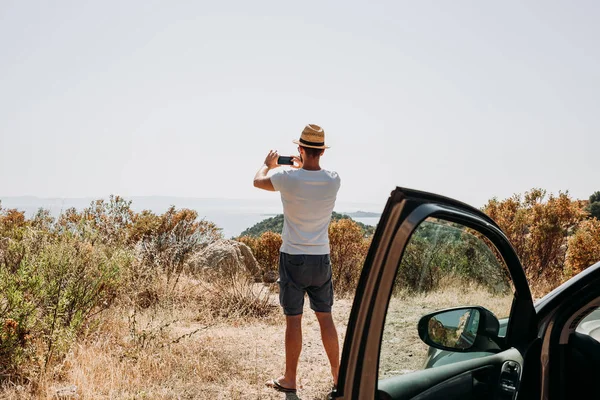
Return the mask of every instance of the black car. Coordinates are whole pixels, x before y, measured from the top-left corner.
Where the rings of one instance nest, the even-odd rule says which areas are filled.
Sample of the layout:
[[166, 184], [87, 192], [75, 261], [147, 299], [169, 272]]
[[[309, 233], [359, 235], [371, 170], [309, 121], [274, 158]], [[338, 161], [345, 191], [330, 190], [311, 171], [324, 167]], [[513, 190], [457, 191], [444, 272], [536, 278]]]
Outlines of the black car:
[[[534, 303], [524, 271], [510, 242], [495, 222], [481, 211], [460, 202], [437, 195], [398, 187], [391, 194], [377, 228], [358, 285], [344, 343], [338, 386], [329, 397], [336, 399], [567, 399], [583, 397], [600, 398], [600, 392], [594, 381], [600, 369], [600, 263], [590, 267]], [[401, 294], [405, 288], [416, 289], [455, 285], [456, 291], [442, 299], [448, 307], [442, 310], [428, 310], [440, 299], [424, 297], [423, 314], [418, 323], [410, 325], [410, 332], [429, 346], [424, 369], [402, 368], [416, 351], [406, 352], [407, 346], [417, 347], [413, 342], [402, 342], [403, 328], [408, 322], [403, 313], [407, 305], [418, 300], [418, 295]]]

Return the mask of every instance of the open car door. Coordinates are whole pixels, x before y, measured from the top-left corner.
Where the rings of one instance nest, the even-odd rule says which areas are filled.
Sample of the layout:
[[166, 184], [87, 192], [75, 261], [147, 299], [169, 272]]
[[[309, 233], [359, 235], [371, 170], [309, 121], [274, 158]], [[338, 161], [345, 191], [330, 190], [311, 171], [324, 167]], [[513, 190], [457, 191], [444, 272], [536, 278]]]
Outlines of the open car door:
[[[437, 195], [397, 187], [391, 194], [377, 228], [360, 277], [349, 321], [343, 349], [338, 387], [330, 396], [335, 399], [505, 399], [524, 398], [530, 387], [537, 391], [535, 377], [525, 383], [529, 369], [539, 371], [539, 365], [527, 366], [528, 355], [537, 344], [535, 314], [532, 298], [523, 269], [513, 248], [496, 223], [479, 210], [457, 201]], [[449, 311], [436, 314], [435, 302], [440, 300], [427, 295], [447, 288], [456, 290], [441, 300]], [[429, 301], [420, 307], [423, 315], [431, 313], [428, 317], [410, 321], [410, 310], [420, 299]], [[429, 346], [417, 340], [408, 343], [402, 342], [419, 335]], [[531, 364], [539, 364], [539, 356], [531, 357]], [[419, 359], [420, 367], [415, 369], [413, 359]], [[485, 302], [487, 306], [472, 303]], [[438, 326], [443, 329], [438, 336]], [[505, 311], [499, 308], [504, 303]]]

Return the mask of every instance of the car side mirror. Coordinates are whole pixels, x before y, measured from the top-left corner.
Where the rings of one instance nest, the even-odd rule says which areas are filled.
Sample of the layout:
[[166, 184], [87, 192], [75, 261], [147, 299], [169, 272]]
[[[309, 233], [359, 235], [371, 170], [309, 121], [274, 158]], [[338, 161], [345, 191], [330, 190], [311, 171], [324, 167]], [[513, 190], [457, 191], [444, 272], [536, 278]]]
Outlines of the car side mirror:
[[418, 330], [419, 336], [423, 342], [432, 347], [448, 351], [459, 352], [491, 351], [498, 350], [497, 340], [499, 329], [499, 321], [493, 313], [483, 307], [477, 306], [473, 307], [464, 307], [442, 310], [423, 316], [418, 323]]

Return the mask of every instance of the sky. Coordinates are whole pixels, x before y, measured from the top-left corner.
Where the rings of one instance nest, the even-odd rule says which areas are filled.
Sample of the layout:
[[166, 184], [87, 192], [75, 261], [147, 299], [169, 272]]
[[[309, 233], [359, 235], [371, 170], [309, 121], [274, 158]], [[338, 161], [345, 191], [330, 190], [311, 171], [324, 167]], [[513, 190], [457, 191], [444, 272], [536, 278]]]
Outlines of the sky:
[[338, 200], [383, 204], [396, 185], [447, 195], [479, 207], [492, 197], [505, 198], [538, 186], [554, 193], [567, 189], [574, 198], [586, 198], [600, 187], [598, 160], [600, 136], [600, 3], [595, 1], [368, 1], [84, 1], [0, 1], [0, 196], [80, 197], [133, 196], [168, 196], [270, 200], [273, 194], [253, 188], [252, 180], [270, 148], [285, 154], [297, 153], [293, 143], [308, 122], [324, 127], [328, 149], [321, 160], [323, 168], [337, 171], [342, 179]]

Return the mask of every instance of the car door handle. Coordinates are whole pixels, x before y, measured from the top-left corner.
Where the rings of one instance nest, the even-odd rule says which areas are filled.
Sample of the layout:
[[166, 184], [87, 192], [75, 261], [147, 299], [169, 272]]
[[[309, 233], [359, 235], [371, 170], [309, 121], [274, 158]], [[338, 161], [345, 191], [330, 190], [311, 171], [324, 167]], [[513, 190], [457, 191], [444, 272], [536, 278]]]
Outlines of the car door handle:
[[520, 381], [521, 373], [521, 367], [519, 363], [514, 361], [507, 361], [502, 364], [499, 382], [499, 398], [501, 399], [512, 400], [516, 399], [516, 394], [517, 396]]

